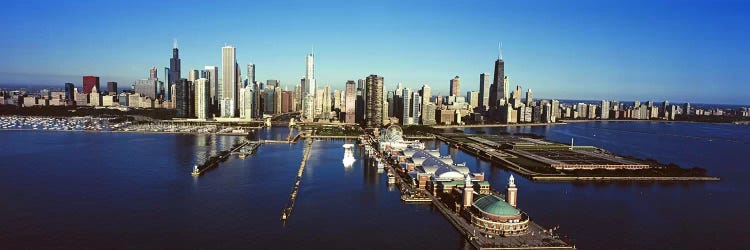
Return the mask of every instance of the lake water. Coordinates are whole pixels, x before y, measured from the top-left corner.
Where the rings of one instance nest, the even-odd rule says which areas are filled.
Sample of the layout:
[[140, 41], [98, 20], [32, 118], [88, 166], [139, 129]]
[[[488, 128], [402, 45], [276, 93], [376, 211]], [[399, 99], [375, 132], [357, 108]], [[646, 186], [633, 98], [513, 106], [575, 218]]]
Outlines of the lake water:
[[[61, 247], [68, 248], [253, 248], [404, 249], [458, 249], [467, 247], [459, 234], [432, 206], [403, 204], [397, 189], [386, 184], [386, 176], [368, 165], [359, 152], [352, 168], [342, 165], [344, 140], [322, 140], [314, 142], [311, 156], [305, 171], [293, 214], [285, 224], [280, 221], [281, 212], [288, 199], [302, 156], [303, 143], [261, 145], [256, 155], [243, 159], [233, 157], [198, 178], [189, 175], [198, 158], [228, 147], [239, 138], [228, 136], [113, 133], [0, 131], [2, 142], [0, 160], [0, 246], [15, 248]], [[749, 210], [747, 156], [750, 151], [750, 128], [745, 126], [682, 123], [633, 122], [601, 122], [535, 127], [466, 129], [467, 133], [477, 132], [496, 133], [501, 131], [545, 134], [550, 140], [569, 142], [573, 136], [577, 145], [593, 145], [620, 154], [707, 168], [709, 173], [722, 178], [721, 182], [652, 184], [644, 183], [533, 183], [521, 177], [515, 178], [519, 189], [519, 206], [538, 223], [546, 227], [560, 226], [559, 232], [569, 237], [581, 249], [686, 249], [729, 248], [738, 246], [748, 234]], [[494, 188], [502, 190], [510, 172], [432, 140], [427, 145], [452, 155], [475, 171], [486, 173]], [[257, 131], [260, 138], [285, 139], [289, 129], [273, 128]]]

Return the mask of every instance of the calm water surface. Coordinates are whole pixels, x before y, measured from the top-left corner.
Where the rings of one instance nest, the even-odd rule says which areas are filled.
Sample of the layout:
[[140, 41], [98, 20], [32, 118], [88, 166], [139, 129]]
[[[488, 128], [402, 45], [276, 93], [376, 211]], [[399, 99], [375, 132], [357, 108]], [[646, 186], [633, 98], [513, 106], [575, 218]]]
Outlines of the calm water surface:
[[[244, 159], [232, 158], [197, 179], [189, 174], [197, 159], [230, 146], [238, 138], [226, 136], [107, 133], [3, 131], [0, 170], [0, 245], [12, 248], [64, 247], [69, 248], [139, 247], [154, 248], [277, 248], [392, 249], [454, 249], [466, 247], [459, 233], [431, 206], [402, 204], [397, 190], [385, 183], [385, 175], [367, 166], [359, 154], [352, 168], [342, 165], [344, 140], [316, 141], [302, 181], [300, 194], [290, 220], [283, 225], [279, 218], [292, 187], [302, 154], [302, 144], [262, 145], [256, 155]], [[750, 171], [746, 168], [750, 144], [750, 128], [741, 126], [682, 123], [621, 122], [601, 122], [538, 127], [467, 129], [467, 133], [527, 132], [545, 135], [552, 140], [567, 142], [574, 136], [576, 144], [597, 146], [621, 154], [707, 168], [710, 174], [722, 177], [720, 183], [622, 184], [533, 183], [516, 177], [519, 188], [519, 207], [529, 213], [533, 220], [547, 227], [560, 226], [560, 232], [572, 238], [580, 249], [703, 249], [736, 247], [748, 234], [750, 203], [748, 198]], [[501, 189], [510, 173], [503, 169], [433, 141], [427, 146], [440, 149], [476, 171], [485, 172], [495, 188]], [[285, 139], [288, 129], [275, 128], [259, 131], [260, 138]]]

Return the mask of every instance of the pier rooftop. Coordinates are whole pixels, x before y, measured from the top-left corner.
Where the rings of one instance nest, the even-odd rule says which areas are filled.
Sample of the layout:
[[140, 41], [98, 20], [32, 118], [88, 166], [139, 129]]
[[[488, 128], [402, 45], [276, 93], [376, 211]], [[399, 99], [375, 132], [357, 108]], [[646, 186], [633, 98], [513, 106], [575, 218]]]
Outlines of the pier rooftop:
[[707, 176], [705, 169], [697, 168], [685, 169], [673, 164], [665, 164], [650, 160], [645, 160], [620, 156], [592, 146], [579, 146], [548, 141], [537, 135], [495, 135], [451, 133], [439, 133], [436, 138], [464, 151], [489, 161], [497, 163], [511, 170], [528, 177], [533, 180], [548, 181], [610, 181], [614, 180], [633, 181], [715, 181], [721, 179]]

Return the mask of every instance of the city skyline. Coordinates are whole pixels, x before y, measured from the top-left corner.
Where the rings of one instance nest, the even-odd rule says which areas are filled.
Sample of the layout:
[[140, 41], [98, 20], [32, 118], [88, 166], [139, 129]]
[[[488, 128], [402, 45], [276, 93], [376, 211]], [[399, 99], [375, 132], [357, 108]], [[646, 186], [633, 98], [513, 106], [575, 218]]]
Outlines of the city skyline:
[[[274, 29], [261, 29], [256, 25], [249, 32], [264, 39], [228, 39], [240, 31], [219, 30], [208, 38], [188, 37], [185, 28], [198, 28], [218, 22], [180, 24], [175, 34], [149, 34], [145, 40], [112, 40], [116, 37], [132, 35], [133, 29], [154, 27], [162, 17], [154, 17], [156, 22], [130, 24], [103, 22], [92, 27], [96, 32], [115, 25], [123, 28], [106, 36], [72, 37], [87, 28], [91, 17], [77, 17], [59, 24], [51, 22], [72, 5], [54, 4], [33, 10], [50, 13], [40, 20], [21, 22], [24, 28], [62, 25], [68, 22], [80, 22], [65, 29], [71, 31], [62, 42], [51, 44], [40, 37], [31, 37], [19, 28], [11, 28], [1, 43], [7, 59], [1, 65], [6, 76], [0, 84], [41, 85], [57, 86], [65, 82], [72, 82], [79, 86], [82, 75], [99, 76], [103, 82], [115, 81], [127, 86], [136, 80], [148, 78], [149, 69], [166, 67], [173, 38], [180, 41], [182, 68], [200, 69], [207, 65], [221, 65], [220, 47], [226, 43], [238, 47], [237, 64], [257, 64], [257, 80], [279, 79], [282, 86], [294, 86], [304, 75], [300, 55], [308, 53], [310, 46], [315, 46], [318, 65], [317, 84], [343, 90], [345, 81], [362, 79], [371, 74], [385, 76], [385, 87], [391, 88], [399, 82], [414, 89], [426, 84], [431, 86], [433, 94], [448, 95], [449, 89], [447, 82], [455, 76], [461, 76], [463, 90], [479, 91], [479, 73], [492, 73], [497, 43], [502, 41], [506, 75], [511, 76], [510, 88], [520, 85], [525, 88], [533, 88], [539, 98], [602, 100], [668, 100], [672, 102], [731, 104], [746, 104], [748, 76], [742, 72], [746, 65], [740, 56], [749, 49], [734, 32], [709, 29], [710, 25], [735, 26], [748, 18], [740, 15], [747, 7], [740, 4], [730, 4], [703, 6], [699, 2], [672, 7], [664, 3], [585, 3], [575, 8], [562, 6], [558, 3], [537, 4], [539, 21], [528, 25], [526, 17], [510, 10], [527, 8], [508, 3], [485, 2], [489, 9], [507, 9], [508, 15], [491, 15], [490, 11], [461, 5], [439, 6], [411, 13], [419, 4], [384, 3], [378, 6], [399, 21], [383, 21], [373, 18], [357, 17], [349, 24], [338, 23], [325, 17], [327, 4], [316, 7], [301, 2], [298, 9], [280, 12], [280, 21], [267, 24]], [[374, 31], [386, 32], [383, 41], [340, 42], [326, 37], [338, 33], [352, 38], [361, 32], [356, 27], [369, 27]], [[290, 23], [284, 19], [311, 8], [322, 8], [313, 15], [319, 19], [313, 32], [305, 30], [306, 25]], [[450, 10], [456, 13], [457, 25], [446, 20], [429, 18]], [[700, 21], [689, 20], [691, 13], [708, 10], [722, 15], [702, 16]], [[628, 24], [622, 28], [628, 35], [602, 29], [614, 24]], [[343, 5], [339, 11], [347, 17], [356, 17], [345, 10], [361, 6], [354, 3]], [[31, 10], [29, 3], [12, 3], [11, 10]], [[599, 16], [596, 11], [623, 8], [606, 17]], [[275, 4], [261, 3], [261, 9], [274, 10], [284, 9]], [[458, 34], [456, 38], [429, 40], [450, 32]], [[627, 14], [642, 5], [650, 8], [637, 14]], [[573, 15], [580, 20], [551, 24]], [[36, 48], [33, 53], [16, 51], [22, 46]], [[288, 38], [314, 32], [306, 40]], [[18, 24], [18, 16], [1, 17]], [[408, 27], [387, 31], [409, 21]], [[693, 23], [690, 27], [672, 27], [678, 24]], [[554, 7], [560, 8], [559, 14], [550, 13]], [[47, 36], [57, 36], [57, 31], [48, 31]], [[599, 24], [586, 23], [593, 20], [604, 21]], [[658, 32], [669, 27], [668, 35]], [[701, 41], [687, 38], [701, 36]], [[477, 17], [468, 17], [472, 10]], [[658, 13], [670, 7], [670, 12]], [[110, 53], [100, 54], [105, 49]]]

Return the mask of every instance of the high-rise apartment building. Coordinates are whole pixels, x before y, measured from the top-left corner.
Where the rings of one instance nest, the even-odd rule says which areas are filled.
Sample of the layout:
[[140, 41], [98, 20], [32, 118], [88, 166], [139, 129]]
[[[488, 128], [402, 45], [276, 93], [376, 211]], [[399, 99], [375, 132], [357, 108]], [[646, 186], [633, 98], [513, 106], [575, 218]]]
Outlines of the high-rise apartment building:
[[383, 90], [384, 78], [380, 76], [376, 75], [371, 75], [366, 78], [366, 85], [367, 93], [365, 103], [366, 101], [366, 122], [365, 120], [366, 127], [379, 127], [383, 125], [383, 103], [384, 95]]
[[174, 97], [175, 101], [176, 117], [181, 118], [187, 118], [191, 117], [190, 114], [190, 110], [193, 102], [192, 99], [190, 87], [190, 83], [185, 79], [183, 78], [173, 84], [174, 88]]
[[210, 81], [205, 78], [198, 78], [194, 83], [194, 96], [196, 105], [195, 108], [195, 114], [196, 118], [205, 120], [211, 118], [210, 109], [210, 101], [211, 103], [210, 94]]

